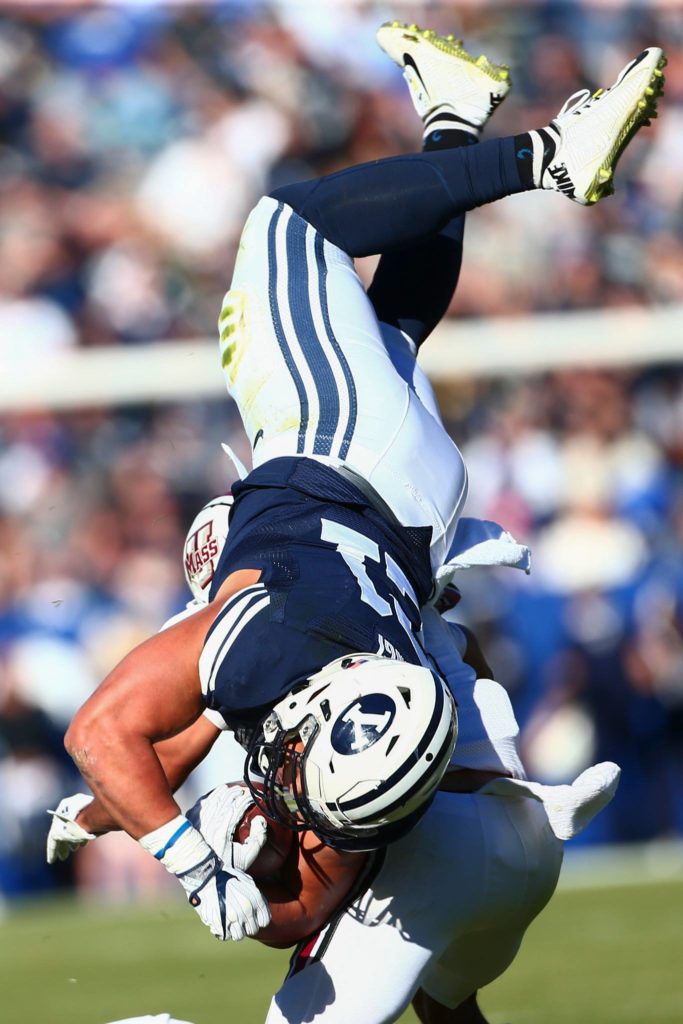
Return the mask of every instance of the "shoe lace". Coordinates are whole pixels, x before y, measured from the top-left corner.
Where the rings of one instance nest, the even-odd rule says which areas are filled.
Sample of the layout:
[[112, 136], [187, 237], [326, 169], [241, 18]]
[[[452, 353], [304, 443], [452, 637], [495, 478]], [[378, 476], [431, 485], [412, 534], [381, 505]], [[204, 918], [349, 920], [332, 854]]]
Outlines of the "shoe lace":
[[569, 97], [565, 103], [557, 116], [559, 116], [576, 111], [582, 107], [590, 105], [594, 98], [591, 94], [589, 89], [583, 89], [576, 92]]

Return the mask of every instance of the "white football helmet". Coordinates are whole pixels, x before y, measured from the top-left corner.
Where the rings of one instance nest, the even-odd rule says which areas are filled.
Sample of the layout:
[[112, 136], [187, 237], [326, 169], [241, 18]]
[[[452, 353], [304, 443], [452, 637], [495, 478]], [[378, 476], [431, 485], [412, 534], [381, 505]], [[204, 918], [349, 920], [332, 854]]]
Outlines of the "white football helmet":
[[449, 763], [457, 737], [457, 717], [454, 699], [442, 679], [428, 668], [361, 652], [336, 660], [292, 690], [259, 725], [251, 741], [246, 763], [246, 780], [258, 805], [269, 815], [292, 829], [313, 831], [328, 845], [347, 850], [373, 850], [405, 835], [426, 810]]
[[183, 561], [186, 580], [196, 601], [202, 604], [208, 603], [211, 584], [228, 534], [228, 520], [233, 501], [233, 496], [229, 493], [214, 498], [203, 507], [192, 522], [184, 544]]

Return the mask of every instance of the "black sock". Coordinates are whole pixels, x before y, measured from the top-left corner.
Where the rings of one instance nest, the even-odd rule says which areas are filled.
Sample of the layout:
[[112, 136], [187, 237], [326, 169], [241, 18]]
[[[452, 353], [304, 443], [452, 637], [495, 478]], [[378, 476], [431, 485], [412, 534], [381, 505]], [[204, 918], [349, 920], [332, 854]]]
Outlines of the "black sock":
[[451, 149], [476, 144], [478, 140], [477, 136], [461, 129], [438, 129], [430, 132], [425, 137], [423, 141], [423, 149], [425, 152], [446, 149]]
[[542, 179], [546, 169], [555, 155], [557, 143], [557, 136], [549, 128], [542, 128], [515, 137], [514, 142], [519, 172], [521, 180], [531, 188], [540, 188]]
[[529, 132], [514, 137], [514, 145], [520, 179], [530, 189], [535, 187], [536, 183], [534, 177], [534, 147], [532, 138]]

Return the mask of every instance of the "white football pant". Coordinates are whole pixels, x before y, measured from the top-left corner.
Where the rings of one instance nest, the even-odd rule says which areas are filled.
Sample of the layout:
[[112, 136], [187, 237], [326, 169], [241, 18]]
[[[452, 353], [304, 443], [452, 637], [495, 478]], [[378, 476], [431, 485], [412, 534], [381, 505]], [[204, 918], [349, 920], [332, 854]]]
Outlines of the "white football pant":
[[286, 204], [264, 197], [253, 210], [243, 232], [231, 287], [224, 300], [220, 323], [222, 362], [229, 392], [238, 406], [252, 448], [254, 467], [276, 457], [300, 455], [333, 464], [346, 463], [373, 486], [404, 526], [432, 526], [432, 562], [435, 569], [444, 562], [466, 494], [467, 480], [463, 459], [443, 427], [429, 383], [415, 361], [411, 343], [397, 330], [380, 324], [349, 256], [326, 240]]
[[536, 800], [471, 794], [439, 793], [424, 818], [407, 837], [388, 847], [383, 865], [365, 893], [299, 950], [293, 959], [290, 973], [271, 1003], [266, 1024], [387, 1024], [399, 1018], [419, 987], [440, 1003], [452, 1009], [503, 973], [515, 957], [527, 926], [546, 904], [556, 887], [562, 859], [562, 844], [553, 833], [542, 805]]

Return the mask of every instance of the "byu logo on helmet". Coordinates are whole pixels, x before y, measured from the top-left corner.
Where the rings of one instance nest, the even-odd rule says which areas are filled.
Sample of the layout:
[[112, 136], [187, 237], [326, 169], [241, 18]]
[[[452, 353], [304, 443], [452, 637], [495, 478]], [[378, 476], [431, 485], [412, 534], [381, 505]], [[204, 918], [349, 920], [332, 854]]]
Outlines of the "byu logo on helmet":
[[338, 753], [344, 755], [355, 754], [368, 748], [377, 742], [390, 726], [396, 713], [396, 705], [388, 695], [380, 693], [371, 693], [358, 698], [341, 712], [332, 729], [330, 739], [333, 749]]

